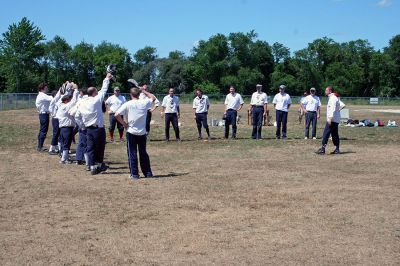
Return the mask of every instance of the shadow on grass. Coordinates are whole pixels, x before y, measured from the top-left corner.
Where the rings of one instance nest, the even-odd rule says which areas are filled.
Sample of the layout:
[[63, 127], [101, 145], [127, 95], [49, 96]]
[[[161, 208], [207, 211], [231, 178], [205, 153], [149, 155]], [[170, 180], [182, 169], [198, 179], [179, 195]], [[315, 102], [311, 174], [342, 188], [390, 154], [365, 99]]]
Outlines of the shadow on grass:
[[155, 175], [152, 177], [146, 177], [149, 178], [160, 178], [175, 177], [187, 175], [189, 174], [188, 172], [184, 173], [179, 173], [171, 172], [168, 174]]

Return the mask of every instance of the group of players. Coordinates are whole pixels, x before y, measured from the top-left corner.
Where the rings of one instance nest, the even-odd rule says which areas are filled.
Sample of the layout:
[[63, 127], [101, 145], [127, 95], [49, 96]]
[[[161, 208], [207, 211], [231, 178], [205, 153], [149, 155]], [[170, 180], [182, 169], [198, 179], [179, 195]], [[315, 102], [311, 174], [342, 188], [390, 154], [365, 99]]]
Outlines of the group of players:
[[[74, 140], [74, 136], [78, 133], [79, 137], [76, 152], [76, 164], [86, 164], [86, 169], [94, 175], [107, 170], [108, 166], [104, 162], [104, 153], [106, 141], [106, 132], [104, 126], [104, 113], [108, 111], [109, 115], [109, 141], [114, 142], [114, 131], [117, 126], [120, 141], [124, 141], [124, 130], [126, 130], [127, 153], [131, 179], [139, 179], [138, 159], [144, 177], [153, 177], [150, 160], [146, 150], [147, 135], [149, 134], [152, 114], [161, 104], [154, 95], [149, 92], [146, 85], [140, 86], [133, 78], [127, 81], [130, 92], [131, 100], [126, 101], [125, 97], [121, 95], [118, 87], [114, 88], [114, 94], [105, 100], [106, 95], [114, 78], [111, 73], [107, 73], [100, 90], [93, 87], [79, 89], [76, 83], [70, 82], [65, 82], [58, 91], [53, 91], [51, 96], [47, 96], [48, 88], [45, 82], [39, 85], [36, 106], [39, 113], [40, 129], [38, 136], [38, 152], [46, 151], [43, 147], [51, 118], [53, 133], [49, 153], [60, 155], [60, 164], [71, 164], [70, 153], [71, 144]], [[340, 120], [341, 101], [333, 91], [332, 87], [327, 87], [325, 93], [329, 98], [327, 106], [327, 120], [322, 139], [322, 145], [316, 154], [325, 154], [325, 148], [331, 135], [335, 147], [334, 154], [340, 154], [338, 128]], [[262, 139], [261, 133], [264, 120], [269, 114], [267, 95], [262, 90], [262, 85], [256, 84], [256, 90], [252, 95], [248, 113], [251, 114], [253, 128], [251, 138], [256, 139]], [[163, 98], [160, 115], [165, 118], [165, 141], [170, 142], [170, 125], [172, 124], [176, 140], [180, 141], [179, 123], [180, 113], [179, 99], [174, 93], [174, 88], [169, 88], [168, 95]], [[236, 139], [238, 113], [242, 108], [244, 104], [243, 98], [236, 90], [234, 86], [230, 86], [229, 93], [225, 99], [225, 109], [223, 117], [225, 121], [225, 139], [229, 138], [230, 126], [232, 129], [231, 139]], [[272, 102], [276, 111], [276, 139], [287, 139], [287, 122], [288, 112], [292, 102], [290, 96], [285, 92], [286, 87], [282, 84]], [[317, 120], [320, 116], [320, 109], [321, 103], [315, 89], [311, 87], [310, 94], [302, 98], [300, 104], [301, 111], [306, 116], [305, 139], [309, 139], [309, 128], [312, 124], [312, 138], [316, 139], [316, 130]], [[199, 140], [203, 139], [202, 128], [206, 130], [207, 140], [211, 139], [207, 116], [210, 106], [210, 102], [207, 96], [198, 87], [193, 103], [193, 113], [197, 127]]]

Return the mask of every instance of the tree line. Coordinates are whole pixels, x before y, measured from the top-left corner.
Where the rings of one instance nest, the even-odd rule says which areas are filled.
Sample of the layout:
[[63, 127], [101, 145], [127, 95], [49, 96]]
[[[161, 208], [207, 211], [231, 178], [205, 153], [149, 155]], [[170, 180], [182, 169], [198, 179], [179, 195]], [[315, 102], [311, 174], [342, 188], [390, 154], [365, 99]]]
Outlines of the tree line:
[[255, 31], [244, 33], [217, 34], [199, 42], [188, 56], [180, 51], [171, 51], [167, 57], [159, 57], [156, 48], [147, 46], [131, 55], [127, 49], [119, 45], [104, 41], [96, 46], [83, 41], [72, 47], [61, 35], [47, 41], [41, 30], [25, 17], [9, 26], [0, 41], [0, 92], [34, 92], [39, 82], [48, 82], [50, 89], [56, 89], [66, 80], [72, 80], [83, 86], [95, 86], [101, 84], [107, 64], [117, 64], [117, 82], [114, 86], [120, 86], [124, 92], [126, 80], [132, 77], [142, 83], [150, 84], [154, 92], [165, 93], [167, 88], [172, 87], [179, 93], [191, 93], [200, 86], [206, 94], [215, 94], [226, 93], [228, 86], [235, 85], [241, 94], [252, 94], [256, 83], [261, 83], [268, 93], [275, 92], [280, 84], [285, 84], [290, 94], [299, 95], [313, 86], [320, 90], [330, 84], [343, 96], [361, 96], [398, 97], [400, 93], [400, 34], [389, 40], [388, 46], [381, 50], [375, 50], [367, 40], [358, 40], [340, 43], [326, 37], [314, 40], [305, 48], [292, 53], [289, 48], [280, 43], [270, 43], [258, 39]]

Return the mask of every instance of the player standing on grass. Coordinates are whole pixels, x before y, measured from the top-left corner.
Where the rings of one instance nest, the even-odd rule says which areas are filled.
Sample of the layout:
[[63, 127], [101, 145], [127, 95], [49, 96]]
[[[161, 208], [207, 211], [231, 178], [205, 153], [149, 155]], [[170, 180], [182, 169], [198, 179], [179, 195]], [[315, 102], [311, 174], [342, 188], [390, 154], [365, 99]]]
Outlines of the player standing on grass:
[[207, 120], [207, 116], [210, 105], [209, 99], [208, 96], [204, 95], [201, 89], [196, 89], [196, 96], [193, 101], [194, 118], [196, 122], [198, 133], [198, 140], [202, 140], [202, 135], [201, 131], [202, 125], [206, 131], [208, 138], [209, 141], [210, 139], [210, 133], [208, 124]]
[[56, 117], [59, 119], [60, 137], [62, 147], [62, 151], [60, 163], [65, 164], [69, 164], [72, 162], [69, 158], [69, 152], [72, 141], [73, 135], [73, 131], [76, 124], [74, 117], [70, 113], [70, 111], [73, 107], [77, 101], [79, 92], [76, 84], [72, 83], [72, 87], [74, 91], [72, 96], [69, 94], [64, 95], [61, 99], [61, 104], [58, 105]]
[[38, 94], [36, 98], [35, 104], [38, 112], [39, 114], [40, 128], [38, 136], [38, 140], [37, 151], [41, 152], [44, 151], [43, 145], [48, 131], [49, 123], [49, 109], [50, 103], [53, 98], [54, 97], [49, 96], [46, 94], [48, 91], [48, 87], [46, 83], [41, 83], [38, 87]]
[[282, 138], [286, 140], [287, 134], [287, 124], [288, 112], [292, 102], [290, 97], [289, 94], [285, 93], [286, 86], [284, 85], [280, 85], [279, 88], [279, 93], [276, 94], [273, 100], [273, 103], [276, 110], [276, 121], [277, 125], [276, 134], [276, 139], [280, 139], [281, 137], [281, 126], [282, 128]]
[[225, 104], [225, 110], [224, 114], [225, 122], [225, 136], [224, 134], [225, 139], [228, 139], [229, 135], [229, 126], [232, 125], [232, 139], [236, 139], [237, 127], [237, 113], [242, 109], [244, 102], [241, 95], [238, 93], [236, 93], [236, 89], [235, 87], [231, 85], [230, 88], [230, 93], [226, 96], [224, 104]]
[[[138, 99], [141, 91], [135, 84], [128, 82], [131, 87], [130, 92], [132, 99], [121, 106], [115, 113], [115, 118], [123, 125], [127, 132], [126, 134], [127, 146], [128, 160], [130, 171], [130, 179], [139, 179], [138, 164], [138, 158], [137, 153], [139, 153], [140, 166], [144, 177], [151, 177], [153, 176], [150, 164], [150, 160], [146, 148], [147, 133], [146, 128], [146, 118], [149, 108], [151, 108], [157, 97], [143, 89], [142, 93], [147, 97], [143, 99]], [[125, 116], [127, 122], [121, 117]]]
[[115, 112], [126, 102], [126, 100], [124, 96], [120, 95], [120, 91], [119, 87], [115, 87], [114, 90], [114, 95], [110, 96], [105, 102], [106, 105], [108, 110], [109, 116], [109, 124], [110, 122], [109, 128], [110, 142], [114, 142], [114, 133], [116, 125], [118, 129], [120, 141], [123, 141], [123, 135], [124, 129], [123, 125], [116, 120], [114, 116]]
[[317, 121], [320, 117], [320, 108], [321, 104], [320, 100], [318, 96], [316, 96], [316, 89], [311, 87], [310, 91], [310, 95], [304, 97], [300, 105], [302, 109], [305, 114], [306, 125], [305, 128], [305, 139], [309, 139], [309, 128], [312, 123], [312, 138], [316, 140], [316, 135]]
[[49, 110], [51, 118], [52, 130], [52, 137], [51, 144], [49, 150], [49, 154], [52, 155], [57, 155], [60, 151], [61, 149], [59, 141], [60, 132], [59, 125], [59, 121], [57, 117], [56, 118], [57, 108], [57, 103], [61, 97], [61, 89], [57, 91], [52, 91], [52, 96], [53, 98], [50, 103]]
[[103, 171], [106, 171], [108, 167], [103, 163], [106, 139], [106, 135], [104, 127], [104, 116], [102, 106], [105, 96], [109, 87], [110, 81], [114, 76], [108, 72], [106, 77], [103, 81], [102, 87], [100, 91], [93, 87], [88, 88], [88, 95], [89, 97], [80, 104], [75, 117], [79, 122], [80, 125], [84, 125], [87, 131], [87, 146], [88, 162], [92, 175], [95, 175]]
[[339, 98], [333, 92], [333, 88], [330, 86], [328, 86], [325, 91], [325, 93], [328, 97], [327, 112], [327, 120], [323, 135], [322, 146], [316, 153], [321, 155], [325, 154], [325, 151], [330, 135], [332, 135], [332, 141], [336, 148], [331, 154], [340, 154], [340, 150], [339, 148], [340, 142], [338, 130], [339, 125], [340, 121], [340, 112], [341, 106]]
[[252, 122], [253, 128], [252, 135], [252, 139], [260, 139], [262, 138], [261, 134], [263, 121], [263, 117], [266, 117], [268, 109], [267, 104], [268, 103], [267, 98], [267, 94], [263, 92], [262, 91], [262, 85], [258, 84], [257, 83], [256, 88], [257, 91], [252, 94], [249, 110], [248, 110], [252, 115]]
[[178, 97], [174, 95], [174, 90], [175, 89], [171, 88], [169, 90], [169, 94], [163, 98], [161, 116], [162, 118], [165, 112], [165, 137], [167, 142], [169, 142], [170, 138], [170, 137], [169, 131], [170, 127], [171, 122], [175, 132], [176, 140], [180, 142], [180, 134], [179, 130], [178, 119], [180, 118], [180, 114], [179, 99]]
[[[158, 99], [156, 97], [156, 99], [154, 102], [154, 103], [150, 109], [148, 110], [146, 118], [146, 134], [149, 135], [150, 131], [150, 124], [152, 116], [152, 113], [158, 108], [160, 103]], [[148, 93], [148, 87], [145, 83], [142, 87], [142, 91], [139, 96], [139, 100], [140, 98], [142, 100], [147, 98], [147, 97], [145, 93], [143, 93], [143, 91], [147, 91]]]

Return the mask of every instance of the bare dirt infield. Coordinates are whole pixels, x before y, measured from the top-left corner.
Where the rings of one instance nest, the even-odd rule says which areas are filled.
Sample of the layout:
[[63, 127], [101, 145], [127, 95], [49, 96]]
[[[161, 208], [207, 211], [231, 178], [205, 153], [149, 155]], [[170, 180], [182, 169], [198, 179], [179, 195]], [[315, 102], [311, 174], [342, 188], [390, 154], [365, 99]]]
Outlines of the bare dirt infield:
[[[320, 144], [320, 140], [304, 140], [301, 126], [296, 121], [296, 111], [292, 110], [289, 117], [289, 138], [286, 142], [273, 140], [274, 127], [264, 127], [264, 141], [250, 141], [250, 127], [241, 123], [238, 130], [238, 141], [222, 141], [223, 128], [211, 128], [214, 138], [211, 142], [197, 141], [190, 105], [183, 106], [182, 125], [182, 143], [164, 143], [163, 138], [163, 126], [157, 112], [148, 147], [154, 173], [158, 178], [129, 181], [125, 143], [118, 142], [106, 145], [106, 161], [111, 167], [105, 174], [90, 176], [81, 165], [59, 165], [58, 157], [35, 152], [38, 121], [35, 110], [0, 111], [0, 265], [267, 265], [400, 265], [400, 130], [396, 128], [340, 128], [343, 155], [318, 156], [313, 153]], [[353, 106], [358, 112], [351, 112], [352, 117], [400, 121], [400, 113], [371, 113], [371, 107]], [[213, 116], [220, 118], [222, 106], [213, 106]], [[319, 122], [318, 136], [321, 136], [325, 120], [324, 115]], [[51, 127], [45, 144], [50, 144]]]

